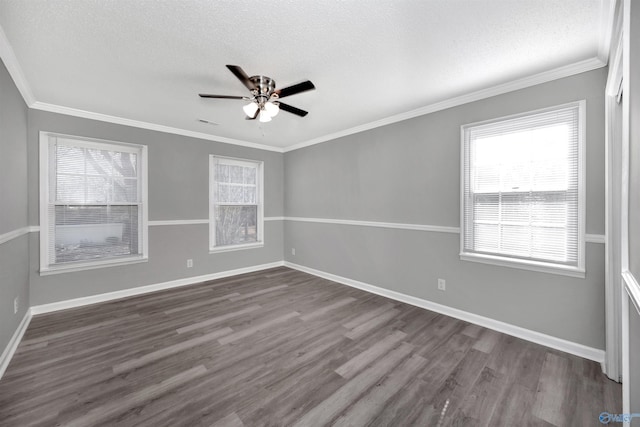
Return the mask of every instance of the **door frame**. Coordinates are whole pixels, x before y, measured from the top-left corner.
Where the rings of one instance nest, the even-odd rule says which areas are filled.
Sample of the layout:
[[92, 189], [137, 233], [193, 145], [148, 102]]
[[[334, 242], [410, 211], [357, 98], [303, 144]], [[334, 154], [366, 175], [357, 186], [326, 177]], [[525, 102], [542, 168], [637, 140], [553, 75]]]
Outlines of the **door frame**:
[[621, 366], [622, 360], [621, 348], [622, 342], [621, 318], [622, 306], [622, 228], [623, 199], [622, 194], [623, 161], [624, 157], [623, 146], [622, 112], [618, 104], [620, 99], [623, 83], [623, 58], [622, 31], [620, 23], [616, 23], [612, 37], [613, 43], [605, 94], [605, 136], [606, 140], [605, 163], [605, 186], [606, 190], [605, 227], [606, 244], [605, 249], [605, 317], [606, 329], [605, 358], [603, 369], [607, 376], [613, 380], [620, 382], [622, 378]]

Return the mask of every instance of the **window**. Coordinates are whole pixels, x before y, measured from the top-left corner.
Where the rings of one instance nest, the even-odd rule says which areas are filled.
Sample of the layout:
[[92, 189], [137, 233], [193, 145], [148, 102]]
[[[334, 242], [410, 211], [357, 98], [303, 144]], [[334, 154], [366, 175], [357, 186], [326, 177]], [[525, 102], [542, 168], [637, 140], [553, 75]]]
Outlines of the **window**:
[[58, 271], [77, 270], [147, 260], [146, 164], [146, 147], [142, 146], [89, 139], [41, 132], [40, 143], [40, 273], [45, 274]]
[[462, 126], [462, 206], [461, 259], [584, 277], [584, 200], [582, 154], [585, 102], [575, 103], [501, 119]]
[[217, 251], [232, 250], [263, 246], [263, 215], [262, 162], [210, 156], [210, 251]]

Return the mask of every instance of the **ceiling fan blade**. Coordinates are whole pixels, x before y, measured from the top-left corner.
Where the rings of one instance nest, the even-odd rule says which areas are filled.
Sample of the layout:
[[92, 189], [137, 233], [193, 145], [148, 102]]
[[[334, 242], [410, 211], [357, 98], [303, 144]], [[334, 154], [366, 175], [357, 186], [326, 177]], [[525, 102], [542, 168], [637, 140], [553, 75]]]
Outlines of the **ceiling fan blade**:
[[234, 65], [225, 65], [250, 91], [257, 89], [255, 85], [249, 78], [249, 77], [240, 66]]
[[261, 109], [256, 109], [256, 111], [253, 117], [249, 116], [245, 116], [245, 120], [254, 120], [258, 117], [260, 110]]
[[308, 112], [292, 106], [281, 102], [278, 102], [279, 106], [280, 109], [287, 112], [297, 115], [301, 117], [305, 117], [308, 113]]
[[281, 98], [303, 92], [316, 89], [311, 81], [308, 80], [291, 86], [276, 90], [275, 93]]
[[203, 94], [199, 94], [200, 97], [205, 98], [227, 99], [250, 100], [252, 98], [241, 96], [233, 96], [223, 95]]

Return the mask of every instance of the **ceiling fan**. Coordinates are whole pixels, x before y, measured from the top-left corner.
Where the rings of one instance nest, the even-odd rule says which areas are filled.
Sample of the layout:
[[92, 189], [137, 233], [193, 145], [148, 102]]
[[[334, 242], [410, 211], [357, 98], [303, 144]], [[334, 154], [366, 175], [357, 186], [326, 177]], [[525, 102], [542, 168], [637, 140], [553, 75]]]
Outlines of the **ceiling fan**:
[[240, 66], [234, 65], [225, 65], [247, 88], [251, 92], [251, 96], [237, 96], [205, 94], [198, 94], [203, 98], [232, 99], [251, 101], [243, 107], [247, 120], [252, 120], [259, 118], [259, 122], [268, 122], [277, 115], [280, 109], [287, 112], [303, 117], [307, 115], [308, 112], [281, 102], [280, 99], [288, 96], [315, 89], [315, 85], [309, 80], [277, 90], [275, 81], [269, 77], [258, 75], [249, 77]]

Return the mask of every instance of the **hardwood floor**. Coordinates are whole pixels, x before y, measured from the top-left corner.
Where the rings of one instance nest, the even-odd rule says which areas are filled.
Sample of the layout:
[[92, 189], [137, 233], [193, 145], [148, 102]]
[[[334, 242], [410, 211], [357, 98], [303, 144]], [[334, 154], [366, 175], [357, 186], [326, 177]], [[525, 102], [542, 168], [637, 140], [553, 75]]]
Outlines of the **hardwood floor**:
[[221, 426], [484, 426], [597, 426], [600, 412], [621, 413], [621, 386], [603, 376], [598, 364], [455, 319], [387, 299], [283, 267], [182, 288], [34, 317], [0, 384], [0, 425], [5, 426]]

